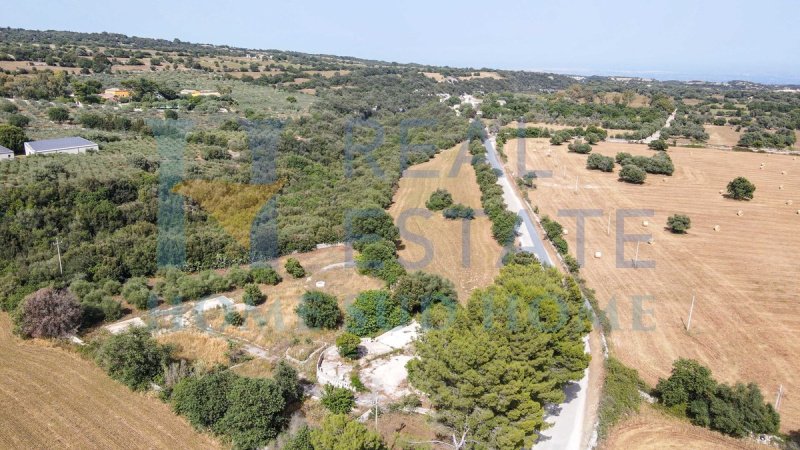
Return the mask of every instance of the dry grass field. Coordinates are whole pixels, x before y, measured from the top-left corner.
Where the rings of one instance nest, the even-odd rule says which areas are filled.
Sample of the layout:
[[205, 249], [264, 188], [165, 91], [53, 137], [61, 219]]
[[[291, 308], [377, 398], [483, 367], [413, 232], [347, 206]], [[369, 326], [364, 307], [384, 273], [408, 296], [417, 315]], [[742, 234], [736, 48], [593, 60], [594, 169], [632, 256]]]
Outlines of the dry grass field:
[[734, 439], [712, 431], [691, 425], [684, 421], [666, 415], [648, 406], [644, 406], [638, 415], [624, 421], [611, 430], [610, 437], [599, 447], [603, 450], [615, 450], [619, 449], [634, 450], [655, 449], [666, 450], [670, 449], [679, 450], [746, 450], [767, 449], [772, 447], [761, 445], [754, 442]]
[[[412, 172], [430, 171], [436, 175], [426, 178], [413, 177], [409, 171], [401, 178], [389, 211], [400, 228], [404, 246], [398, 253], [409, 270], [422, 270], [440, 275], [453, 281], [462, 302], [467, 299], [472, 290], [490, 284], [497, 274], [502, 249], [491, 237], [491, 223], [487, 217], [477, 217], [470, 222], [465, 238], [463, 221], [445, 219], [440, 212], [432, 212], [429, 218], [421, 216], [427, 211], [425, 204], [434, 190], [442, 188], [450, 192], [455, 203], [461, 203], [477, 210], [481, 209], [480, 194], [468, 153], [464, 150], [462, 163], [459, 168], [457, 163], [461, 149], [460, 145], [440, 153], [430, 161], [411, 167]], [[430, 242], [430, 253], [427, 259], [425, 247], [411, 239], [419, 239], [420, 235]], [[458, 172], [451, 176], [452, 167], [457, 167]], [[404, 214], [407, 218], [404, 225], [400, 219]], [[463, 260], [465, 256], [469, 258], [466, 265]], [[468, 252], [463, 251], [469, 243]]]
[[709, 145], [713, 145], [731, 147], [736, 146], [742, 133], [737, 131], [731, 126], [704, 125], [705, 131], [709, 134], [709, 138], [707, 142]]
[[0, 373], [0, 448], [48, 448], [123, 449], [142, 448], [161, 449], [218, 448], [219, 444], [207, 436], [195, 432], [187, 422], [173, 413], [168, 406], [157, 399], [133, 392], [123, 385], [112, 380], [93, 363], [65, 350], [50, 346], [45, 342], [24, 342], [11, 335], [11, 322], [5, 313], [0, 318]]
[[159, 335], [156, 339], [163, 344], [170, 344], [176, 347], [176, 357], [196, 362], [201, 361], [208, 367], [212, 367], [218, 364], [228, 365], [228, 359], [226, 355], [228, 348], [228, 341], [223, 338], [211, 336], [197, 331], [185, 330]]
[[[651, 386], [668, 374], [673, 361], [680, 357], [694, 358], [711, 367], [717, 380], [728, 382], [758, 382], [766, 398], [773, 402], [780, 384], [785, 392], [780, 409], [783, 431], [800, 429], [800, 326], [800, 316], [797, 312], [797, 294], [800, 290], [796, 256], [800, 250], [800, 157], [724, 151], [708, 149], [672, 148], [668, 151], [677, 167], [673, 177], [650, 175], [643, 186], [617, 182], [617, 174], [585, 170], [586, 156], [568, 153], [565, 145], [551, 148], [545, 139], [529, 139], [527, 145], [527, 170], [552, 169], [554, 177], [537, 180], [538, 189], [530, 192], [531, 204], [538, 205], [542, 213], [556, 218], [560, 209], [602, 209], [604, 217], [586, 219], [586, 261], [581, 273], [596, 292], [601, 307], [616, 314], [618, 328], [612, 332], [611, 343], [618, 358], [636, 369]], [[616, 212], [622, 209], [651, 209], [654, 216], [628, 218], [624, 224], [626, 234], [651, 234], [654, 242], [641, 244], [639, 261], [655, 260], [655, 268], [618, 268], [615, 256]], [[720, 193], [735, 176], [747, 176], [757, 187], [754, 200], [741, 202], [724, 198]], [[620, 151], [643, 155], [653, 154], [644, 145], [605, 143], [595, 146], [593, 152], [611, 156]], [[688, 214], [693, 224], [687, 235], [675, 235], [665, 230], [667, 216], [677, 213]], [[564, 217], [558, 220], [564, 225], [572, 253], [576, 251], [576, 219]], [[684, 328], [693, 293], [697, 300], [689, 333]], [[636, 242], [624, 243], [624, 260], [629, 262], [634, 258]], [[505, 145], [511, 162], [516, 161], [516, 142]], [[606, 234], [608, 214], [611, 213], [611, 236]], [[595, 251], [602, 251], [602, 258], [594, 258]], [[639, 302], [634, 296], [648, 296]], [[575, 191], [576, 177], [580, 188]]]
[[[206, 322], [212, 329], [222, 332], [226, 336], [234, 337], [266, 349], [271, 357], [281, 358], [289, 348], [311, 342], [332, 342], [336, 332], [320, 330], [312, 330], [305, 327], [295, 312], [302, 296], [307, 290], [319, 290], [336, 296], [343, 311], [353, 301], [358, 293], [365, 290], [382, 288], [385, 284], [380, 280], [358, 274], [354, 267], [343, 267], [348, 257], [344, 246], [336, 246], [305, 253], [290, 255], [300, 261], [307, 273], [307, 277], [296, 279], [286, 272], [283, 266], [287, 257], [279, 259], [277, 269], [284, 280], [276, 286], [261, 285], [261, 291], [267, 295], [267, 301], [246, 314], [245, 324], [241, 327], [225, 326], [223, 314], [214, 310], [204, 315]], [[240, 303], [243, 291], [239, 290], [226, 295]], [[264, 372], [259, 367], [247, 369], [243, 368], [241, 373]], [[316, 287], [317, 281], [322, 281], [326, 284], [321, 288]]]

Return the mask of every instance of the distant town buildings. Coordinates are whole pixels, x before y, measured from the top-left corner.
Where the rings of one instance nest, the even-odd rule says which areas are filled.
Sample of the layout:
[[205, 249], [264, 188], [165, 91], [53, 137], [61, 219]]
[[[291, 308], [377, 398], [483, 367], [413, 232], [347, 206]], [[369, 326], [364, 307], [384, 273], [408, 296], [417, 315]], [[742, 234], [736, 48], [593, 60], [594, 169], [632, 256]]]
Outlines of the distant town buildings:
[[131, 96], [131, 91], [125, 89], [115, 88], [107, 88], [102, 95], [101, 93], [101, 98], [108, 100], [112, 100], [129, 99]]
[[219, 92], [211, 90], [184, 89], [180, 91], [180, 95], [187, 96], [197, 97], [198, 96], [210, 96], [221, 97], [221, 94]]
[[67, 137], [63, 138], [26, 142], [25, 141], [24, 146], [26, 155], [65, 153], [70, 154], [75, 154], [84, 153], [88, 150], [92, 150], [96, 151], [100, 149], [96, 143], [80, 137]]

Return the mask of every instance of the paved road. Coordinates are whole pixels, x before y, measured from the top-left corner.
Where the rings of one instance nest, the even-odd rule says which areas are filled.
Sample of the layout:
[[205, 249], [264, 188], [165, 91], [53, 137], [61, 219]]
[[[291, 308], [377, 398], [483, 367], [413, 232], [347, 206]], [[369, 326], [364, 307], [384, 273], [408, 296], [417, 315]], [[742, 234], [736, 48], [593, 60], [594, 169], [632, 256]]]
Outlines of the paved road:
[[516, 213], [522, 219], [522, 223], [518, 230], [521, 249], [527, 251], [534, 253], [541, 262], [552, 267], [554, 264], [545, 249], [541, 238], [537, 232], [532, 218], [524, 204], [514, 189], [512, 183], [515, 182], [507, 177], [503, 166], [499, 160], [495, 146], [495, 138], [491, 137], [483, 142], [487, 152], [487, 159], [492, 167], [502, 172], [498, 179], [498, 184], [500, 184], [503, 190], [503, 197], [509, 211]]
[[[565, 387], [566, 400], [563, 404], [555, 405], [547, 412], [546, 421], [551, 423], [552, 427], [540, 433], [539, 442], [533, 446], [533, 450], [580, 450], [584, 439], [585, 415], [588, 396], [589, 372], [587, 368], [582, 379], [577, 382], [573, 382]], [[492, 166], [502, 172], [497, 181], [503, 189], [503, 196], [509, 210], [518, 214], [523, 219], [519, 231], [521, 249], [533, 252], [543, 264], [554, 266], [553, 262], [545, 250], [543, 242], [534, 225], [533, 220], [523, 201], [518, 195], [506, 174], [505, 169], [499, 160], [495, 145], [495, 138], [491, 137], [483, 142], [487, 152], [487, 159]], [[584, 339], [586, 352], [590, 353], [588, 336]]]

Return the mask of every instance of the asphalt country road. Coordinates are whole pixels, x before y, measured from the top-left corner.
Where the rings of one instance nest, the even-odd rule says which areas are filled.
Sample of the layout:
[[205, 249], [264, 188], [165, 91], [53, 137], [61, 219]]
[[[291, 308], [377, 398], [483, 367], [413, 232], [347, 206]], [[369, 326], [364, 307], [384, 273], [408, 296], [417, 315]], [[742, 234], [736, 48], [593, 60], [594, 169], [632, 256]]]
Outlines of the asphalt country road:
[[[584, 376], [577, 382], [570, 383], [565, 387], [566, 401], [559, 405], [548, 405], [546, 420], [553, 425], [540, 433], [539, 441], [533, 446], [533, 450], [581, 450], [585, 432], [585, 416], [588, 397], [589, 369], [584, 370]], [[498, 183], [502, 187], [504, 200], [508, 206], [508, 210], [516, 213], [522, 220], [518, 233], [521, 249], [534, 253], [544, 265], [554, 266], [553, 262], [545, 249], [542, 239], [536, 229], [532, 218], [522, 199], [518, 195], [506, 173], [505, 169], [497, 155], [495, 137], [491, 136], [483, 142], [487, 152], [487, 159], [492, 167], [499, 170]], [[584, 340], [586, 353], [590, 353], [588, 335]]]

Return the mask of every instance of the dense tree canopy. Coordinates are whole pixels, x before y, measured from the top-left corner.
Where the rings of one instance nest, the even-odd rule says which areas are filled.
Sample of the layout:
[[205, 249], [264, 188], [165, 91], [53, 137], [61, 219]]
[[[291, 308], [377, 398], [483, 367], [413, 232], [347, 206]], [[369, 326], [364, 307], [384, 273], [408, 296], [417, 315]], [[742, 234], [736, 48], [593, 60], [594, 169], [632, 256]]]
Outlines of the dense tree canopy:
[[465, 309], [458, 311], [456, 320], [447, 328], [428, 331], [417, 344], [419, 358], [408, 363], [410, 382], [430, 397], [441, 421], [459, 432], [468, 429], [472, 438], [492, 448], [518, 448], [531, 445], [535, 438], [535, 432], [543, 426], [544, 406], [551, 403], [557, 404], [564, 400], [563, 384], [581, 377], [589, 359], [584, 350], [582, 339], [590, 328], [580, 291], [571, 279], [564, 279], [555, 269], [546, 269], [538, 265], [520, 265], [512, 264], [504, 267], [493, 286], [474, 292]]

